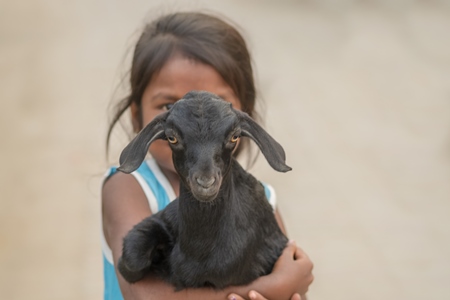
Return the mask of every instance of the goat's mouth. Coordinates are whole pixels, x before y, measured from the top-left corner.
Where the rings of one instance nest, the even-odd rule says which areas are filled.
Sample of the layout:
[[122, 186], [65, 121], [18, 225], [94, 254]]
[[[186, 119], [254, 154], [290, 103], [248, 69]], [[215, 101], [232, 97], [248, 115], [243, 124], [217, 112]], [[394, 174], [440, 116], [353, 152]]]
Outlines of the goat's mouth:
[[202, 202], [210, 202], [214, 200], [217, 196], [219, 192], [220, 188], [220, 184], [219, 180], [216, 182], [211, 186], [206, 188], [199, 184], [195, 184], [193, 183], [190, 185], [191, 191], [194, 197], [198, 200]]

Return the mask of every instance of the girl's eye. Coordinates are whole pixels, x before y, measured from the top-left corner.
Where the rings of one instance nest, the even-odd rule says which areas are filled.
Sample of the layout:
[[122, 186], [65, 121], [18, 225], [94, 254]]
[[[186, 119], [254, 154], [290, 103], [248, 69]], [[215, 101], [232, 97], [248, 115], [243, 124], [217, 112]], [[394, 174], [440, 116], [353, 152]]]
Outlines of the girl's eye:
[[240, 136], [239, 135], [235, 135], [233, 136], [232, 137], [230, 141], [233, 143], [236, 143], [238, 140]]
[[168, 135], [167, 140], [170, 142], [168, 143], [175, 144], [177, 143], [177, 139], [173, 136], [169, 136]]
[[163, 104], [162, 109], [165, 111], [167, 111], [171, 109], [172, 108], [174, 104], [173, 103], [169, 103], [164, 105]]

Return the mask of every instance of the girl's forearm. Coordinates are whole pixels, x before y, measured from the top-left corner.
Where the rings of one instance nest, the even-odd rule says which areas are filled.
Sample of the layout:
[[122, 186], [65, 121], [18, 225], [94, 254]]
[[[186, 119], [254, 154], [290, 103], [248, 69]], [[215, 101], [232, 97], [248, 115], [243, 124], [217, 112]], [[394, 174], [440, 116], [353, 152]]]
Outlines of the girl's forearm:
[[233, 293], [246, 297], [251, 290], [257, 291], [263, 295], [268, 299], [273, 300], [286, 300], [290, 298], [294, 292], [289, 288], [275, 278], [264, 276], [259, 278], [250, 284], [245, 286], [237, 286], [229, 287], [223, 290], [215, 290], [211, 288], [192, 288], [175, 291], [173, 286], [158, 278], [150, 276], [134, 284], [130, 284], [125, 282], [121, 282], [121, 287], [125, 300], [163, 299], [180, 300], [196, 300], [200, 299], [221, 300], [228, 299], [227, 296]]
[[239, 286], [228, 288], [227, 291], [238, 294], [242, 296], [247, 297], [247, 296], [251, 290], [257, 291], [259, 293], [269, 300], [286, 300], [290, 299], [292, 295], [296, 292], [292, 287], [280, 280], [276, 276], [270, 275], [266, 275], [268, 276], [263, 276], [254, 281], [250, 284], [246, 286]]
[[125, 282], [121, 279], [120, 285], [125, 300], [161, 299], [182, 300], [196, 300], [200, 299], [223, 300], [227, 299], [227, 295], [231, 293], [226, 290], [215, 290], [211, 288], [202, 288], [194, 289], [192, 288], [175, 291], [173, 286], [158, 278], [149, 275], [148, 277], [136, 283], [132, 284]]

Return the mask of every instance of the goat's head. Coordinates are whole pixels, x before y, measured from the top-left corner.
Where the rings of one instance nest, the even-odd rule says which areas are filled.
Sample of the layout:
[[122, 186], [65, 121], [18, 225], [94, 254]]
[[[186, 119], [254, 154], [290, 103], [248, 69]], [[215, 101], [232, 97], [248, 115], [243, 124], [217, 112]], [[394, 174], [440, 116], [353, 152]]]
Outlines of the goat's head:
[[174, 165], [182, 181], [198, 200], [207, 202], [215, 198], [219, 191], [223, 177], [228, 171], [232, 157], [232, 153], [238, 141], [241, 136], [249, 137], [255, 141], [271, 166], [277, 171], [284, 172], [291, 170], [285, 163], [285, 154], [283, 149], [276, 141], [245, 113], [232, 108], [231, 104], [211, 93], [193, 91], [187, 94], [168, 111], [159, 115], [144, 128], [140, 132], [123, 151], [120, 158], [120, 166], [118, 170], [126, 173], [130, 173], [137, 169], [144, 159], [151, 143], [157, 139], [167, 139], [172, 150]]

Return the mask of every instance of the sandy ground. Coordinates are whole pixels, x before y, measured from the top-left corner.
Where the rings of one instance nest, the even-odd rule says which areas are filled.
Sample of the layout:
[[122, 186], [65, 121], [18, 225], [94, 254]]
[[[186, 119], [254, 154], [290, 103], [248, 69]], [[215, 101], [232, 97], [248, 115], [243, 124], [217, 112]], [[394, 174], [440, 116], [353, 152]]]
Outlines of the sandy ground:
[[207, 9], [221, 13], [241, 26], [253, 52], [260, 92], [266, 103], [266, 127], [285, 147], [292, 172], [283, 175], [272, 171], [261, 156], [253, 173], [275, 186], [279, 197], [279, 206], [290, 234], [307, 252], [315, 263], [315, 281], [310, 290], [310, 299], [357, 300], [450, 299], [450, 5], [444, 1], [274, 1], [197, 1], [186, 3], [159, 1], [36, 1], [0, 1], [0, 161], [0, 299], [100, 299], [102, 295], [102, 268], [100, 244], [100, 212], [99, 187], [105, 167], [114, 161], [128, 139], [118, 131], [115, 135], [115, 148], [107, 161], [104, 149], [108, 104], [123, 94], [116, 86], [127, 69], [129, 58], [126, 54], [136, 39], [136, 33], [147, 18], [178, 9]]

